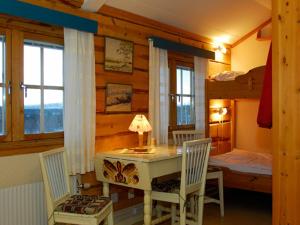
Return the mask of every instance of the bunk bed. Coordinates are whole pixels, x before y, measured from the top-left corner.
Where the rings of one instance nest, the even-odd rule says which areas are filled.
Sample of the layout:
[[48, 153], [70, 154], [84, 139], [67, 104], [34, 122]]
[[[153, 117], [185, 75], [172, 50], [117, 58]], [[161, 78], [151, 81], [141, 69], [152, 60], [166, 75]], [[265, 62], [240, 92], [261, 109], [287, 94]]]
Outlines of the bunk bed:
[[[231, 148], [229, 152], [221, 155], [211, 156], [210, 166], [222, 169], [224, 178], [224, 186], [226, 187], [242, 189], [267, 193], [272, 193], [272, 159], [271, 155], [265, 155], [249, 151], [235, 149], [235, 145], [234, 134], [235, 130], [234, 126], [234, 118], [233, 123], [231, 130]], [[261, 95], [263, 85], [265, 66], [261, 66], [253, 69], [243, 75], [237, 76], [234, 80], [226, 81], [220, 81], [209, 79], [206, 80], [206, 92], [207, 114], [206, 120], [209, 128], [209, 102], [213, 99], [228, 99], [233, 101], [236, 99], [259, 99]], [[233, 117], [235, 117], [234, 107], [231, 112]]]
[[247, 73], [243, 75], [237, 76], [234, 80], [228, 81], [219, 81], [207, 79], [206, 82], [206, 95], [208, 99], [232, 99], [255, 98], [260, 98], [262, 90], [264, 76], [265, 66], [260, 66], [262, 67], [257, 67], [251, 70]]

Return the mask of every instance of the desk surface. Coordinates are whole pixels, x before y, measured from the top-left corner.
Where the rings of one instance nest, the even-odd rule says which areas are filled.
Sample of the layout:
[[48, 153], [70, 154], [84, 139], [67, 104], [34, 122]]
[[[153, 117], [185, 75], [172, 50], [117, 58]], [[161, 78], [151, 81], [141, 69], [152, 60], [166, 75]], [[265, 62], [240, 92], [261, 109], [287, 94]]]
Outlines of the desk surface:
[[96, 157], [98, 156], [107, 158], [127, 160], [145, 162], [151, 162], [164, 160], [174, 158], [181, 157], [181, 153], [182, 147], [180, 146], [162, 145], [160, 146], [149, 146], [150, 150], [146, 153], [136, 153], [132, 150], [128, 149], [121, 149], [117, 150], [98, 153], [97, 153]]

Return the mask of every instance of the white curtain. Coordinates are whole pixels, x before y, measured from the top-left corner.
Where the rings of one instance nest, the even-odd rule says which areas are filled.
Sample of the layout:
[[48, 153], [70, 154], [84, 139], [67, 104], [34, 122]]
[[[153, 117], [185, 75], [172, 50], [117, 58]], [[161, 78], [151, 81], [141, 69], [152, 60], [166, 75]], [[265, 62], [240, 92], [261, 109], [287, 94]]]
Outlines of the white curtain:
[[168, 58], [168, 54], [166, 50], [161, 49], [153, 47], [153, 43], [150, 39], [149, 44], [149, 120], [152, 127], [151, 138], [155, 138], [157, 144], [168, 144], [168, 136], [169, 114], [169, 79]]
[[205, 131], [205, 80], [208, 68], [208, 59], [204, 58], [196, 57], [195, 55], [194, 60], [195, 81], [195, 129]]
[[65, 28], [64, 33], [64, 88], [65, 98], [64, 105], [65, 109], [64, 114], [64, 144], [68, 155], [70, 171], [73, 175], [77, 173], [82, 174], [94, 170], [95, 138], [95, 116], [96, 112], [95, 83], [95, 66], [94, 43], [94, 36], [93, 34]]

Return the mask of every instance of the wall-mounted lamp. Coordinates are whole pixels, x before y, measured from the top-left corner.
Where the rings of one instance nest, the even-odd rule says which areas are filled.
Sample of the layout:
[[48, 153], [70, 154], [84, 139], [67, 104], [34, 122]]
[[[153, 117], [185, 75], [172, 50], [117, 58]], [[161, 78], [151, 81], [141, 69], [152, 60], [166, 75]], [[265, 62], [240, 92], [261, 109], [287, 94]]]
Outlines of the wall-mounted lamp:
[[214, 51], [216, 51], [218, 53], [226, 54], [227, 50], [225, 46], [222, 44], [216, 44], [214, 47]]
[[222, 116], [226, 115], [228, 111], [227, 108], [223, 107], [222, 107], [220, 108], [219, 109], [218, 113], [221, 117]]

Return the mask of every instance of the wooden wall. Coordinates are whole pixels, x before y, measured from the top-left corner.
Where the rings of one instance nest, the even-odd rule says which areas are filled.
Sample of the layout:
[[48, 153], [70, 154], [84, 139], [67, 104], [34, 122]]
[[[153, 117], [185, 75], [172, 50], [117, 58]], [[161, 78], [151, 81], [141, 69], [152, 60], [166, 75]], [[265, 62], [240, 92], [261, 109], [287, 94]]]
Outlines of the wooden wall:
[[[99, 12], [99, 31], [95, 38], [96, 64], [97, 96], [97, 121], [96, 144], [96, 151], [99, 152], [112, 149], [133, 146], [137, 145], [137, 134], [128, 131], [128, 127], [135, 114], [140, 113], [148, 115], [148, 73], [149, 55], [148, 36], [157, 36], [174, 41], [210, 50], [213, 50], [211, 40], [183, 31], [179, 29], [126, 12], [112, 8], [104, 5]], [[130, 74], [104, 71], [103, 65], [104, 63], [104, 36], [109, 36], [128, 40], [134, 42], [134, 73]], [[105, 107], [105, 85], [108, 83], [116, 83], [129, 84], [133, 85], [133, 92], [132, 113], [122, 114], [108, 114], [104, 113]], [[209, 64], [211, 73], [222, 71], [226, 68], [230, 67], [230, 49], [224, 58], [225, 64], [211, 61]]]
[[[95, 38], [96, 72], [97, 103], [96, 132], [96, 152], [98, 152], [120, 148], [136, 146], [138, 143], [138, 138], [137, 134], [129, 131], [128, 128], [135, 114], [140, 113], [148, 115], [149, 66], [149, 55], [148, 36], [157, 36], [174, 41], [210, 50], [213, 50], [210, 40], [164, 24], [154, 21], [126, 12], [112, 8], [104, 5], [99, 12], [99, 31]], [[104, 70], [104, 40], [105, 36], [113, 37], [128, 40], [134, 42], [134, 70], [132, 74], [121, 73], [117, 72], [109, 72]], [[105, 92], [107, 83], [112, 83], [131, 84], [133, 87], [132, 113], [109, 114], [105, 114]], [[137, 197], [129, 201], [127, 199], [127, 189], [121, 188], [113, 185], [110, 192], [117, 192], [120, 197], [118, 204], [114, 204], [115, 210], [142, 201], [144, 195], [139, 191], [135, 190]], [[230, 69], [230, 49], [229, 49], [222, 62], [209, 61], [209, 75], [226, 70]], [[82, 177], [83, 181], [100, 185], [95, 180], [95, 175], [92, 173]], [[86, 193], [99, 193], [99, 188], [94, 188]]]
[[[99, 152], [119, 148], [135, 146], [138, 144], [137, 134], [128, 131], [129, 125], [135, 114], [140, 113], [148, 115], [148, 93], [149, 87], [148, 72], [149, 54], [148, 37], [153, 35], [174, 41], [209, 50], [213, 50], [211, 40], [177, 28], [173, 27], [129, 13], [106, 6], [102, 7], [100, 11], [95, 15], [88, 14], [80, 12], [76, 9], [80, 6], [82, 0], [71, 1], [67, 0], [23, 0], [23, 1], [58, 10], [90, 18], [97, 18], [99, 25], [99, 32], [95, 36], [96, 79], [96, 114], [96, 151]], [[106, 36], [128, 40], [134, 42], [134, 70], [132, 74], [104, 71], [104, 37]], [[105, 92], [107, 83], [112, 83], [129, 84], [133, 86], [133, 94], [132, 113], [108, 114], [105, 113]], [[41, 38], [48, 36], [55, 38], [63, 38], [63, 29], [29, 21], [25, 21], [1, 15], [0, 16], [0, 25], [5, 27], [24, 30]], [[142, 201], [143, 195], [142, 191], [135, 190], [136, 198], [128, 201], [127, 194], [128, 190], [125, 188], [113, 186], [110, 191], [119, 193], [119, 203], [114, 205], [115, 210], [129, 206]], [[228, 50], [221, 62], [209, 61], [209, 75], [230, 68], [230, 46], [227, 46]], [[17, 151], [5, 150], [5, 155], [35, 152], [47, 149], [49, 146], [43, 146], [37, 150], [33, 149], [29, 150], [31, 145], [28, 142], [28, 147], [21, 142], [17, 147]], [[82, 181], [91, 183], [96, 186], [84, 193], [101, 193], [101, 184], [95, 180], [95, 173], [90, 173], [82, 176]], [[58, 146], [63, 144], [63, 140], [59, 140]], [[25, 151], [24, 152], [24, 148], [29, 148]]]
[[300, 205], [300, 141], [299, 137], [300, 129], [300, 100], [299, 96], [300, 92], [300, 66], [299, 62], [300, 54], [300, 27], [299, 20], [300, 14], [299, 9], [300, 5], [300, 1], [289, 1], [273, 0], [272, 9], [273, 7], [273, 34], [272, 53], [273, 69], [272, 78], [273, 100], [273, 225], [300, 225], [300, 215], [299, 211]]

